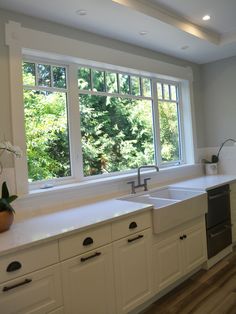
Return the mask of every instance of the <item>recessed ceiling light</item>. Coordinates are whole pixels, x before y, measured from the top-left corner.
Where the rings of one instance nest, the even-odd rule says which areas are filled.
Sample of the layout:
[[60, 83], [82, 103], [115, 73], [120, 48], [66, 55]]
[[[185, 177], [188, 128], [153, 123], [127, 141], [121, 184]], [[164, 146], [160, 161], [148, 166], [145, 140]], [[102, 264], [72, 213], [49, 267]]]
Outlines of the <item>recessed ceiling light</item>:
[[140, 30], [139, 35], [143, 36], [148, 34], [148, 32], [146, 31], [141, 31]]
[[77, 14], [81, 16], [83, 16], [87, 15], [87, 11], [85, 10], [77, 10], [76, 13]]
[[207, 21], [211, 19], [210, 15], [206, 15], [202, 17], [203, 22], [204, 21]]

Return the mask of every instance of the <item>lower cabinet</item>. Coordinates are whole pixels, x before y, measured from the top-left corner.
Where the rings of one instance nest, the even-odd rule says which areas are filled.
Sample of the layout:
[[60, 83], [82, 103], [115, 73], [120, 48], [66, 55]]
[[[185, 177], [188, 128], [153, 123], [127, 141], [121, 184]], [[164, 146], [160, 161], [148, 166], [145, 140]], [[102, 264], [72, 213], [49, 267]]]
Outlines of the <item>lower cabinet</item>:
[[8, 281], [0, 285], [0, 313], [5, 314], [44, 314], [51, 313], [54, 309], [58, 308], [62, 305], [62, 301], [61, 284], [59, 266], [55, 265], [26, 275], [10, 281]]
[[113, 277], [112, 247], [111, 245], [107, 245], [82, 255], [77, 256], [61, 263], [62, 276], [64, 300], [64, 310], [65, 314], [96, 314], [111, 314], [116, 313], [115, 306], [114, 284]]
[[187, 227], [177, 229], [167, 233], [166, 235], [162, 235], [159, 242], [157, 234], [157, 243], [154, 239], [153, 252], [153, 264], [155, 283], [155, 293], [167, 287], [182, 277], [195, 269], [206, 261], [207, 257], [205, 224], [203, 219], [200, 221], [198, 220]]
[[134, 234], [130, 236], [114, 242], [113, 244], [114, 260], [114, 268], [116, 287], [117, 313], [127, 313], [150, 298], [153, 292], [153, 280], [151, 254], [151, 230], [150, 228]]
[[235, 243], [236, 241], [236, 183], [232, 184], [230, 186], [231, 193], [230, 191], [230, 199], [231, 213], [232, 231], [232, 242]]
[[183, 261], [181, 247], [181, 243], [177, 234], [173, 236], [170, 236], [166, 239], [157, 244], [154, 244], [153, 249], [153, 268], [154, 272], [155, 288], [156, 292], [160, 291], [171, 284], [177, 280], [182, 276], [183, 272]]

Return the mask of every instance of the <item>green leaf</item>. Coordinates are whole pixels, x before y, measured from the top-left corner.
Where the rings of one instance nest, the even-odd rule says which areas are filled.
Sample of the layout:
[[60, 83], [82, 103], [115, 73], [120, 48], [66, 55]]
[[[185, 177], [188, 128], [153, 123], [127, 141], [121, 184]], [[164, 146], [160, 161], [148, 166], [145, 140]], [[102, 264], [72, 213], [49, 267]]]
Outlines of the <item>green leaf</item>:
[[9, 198], [9, 193], [6, 182], [4, 181], [2, 185], [2, 198], [6, 198], [5, 199]]
[[18, 196], [16, 195], [11, 195], [13, 196], [9, 196], [7, 199], [8, 203], [10, 203], [14, 201], [16, 199], [17, 199]]
[[12, 207], [5, 198], [1, 198], [0, 201], [0, 212], [7, 211], [15, 213], [14, 209]]

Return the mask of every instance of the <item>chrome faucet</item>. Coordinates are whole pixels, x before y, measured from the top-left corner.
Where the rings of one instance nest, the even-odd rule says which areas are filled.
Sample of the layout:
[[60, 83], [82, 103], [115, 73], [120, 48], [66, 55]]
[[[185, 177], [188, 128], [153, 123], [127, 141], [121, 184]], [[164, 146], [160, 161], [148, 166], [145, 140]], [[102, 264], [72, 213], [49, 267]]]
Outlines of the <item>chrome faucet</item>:
[[152, 178], [145, 178], [143, 184], [141, 184], [141, 169], [152, 168], [156, 169], [157, 173], [159, 170], [158, 166], [154, 165], [143, 165], [138, 168], [138, 174], [137, 172], [138, 179], [138, 183], [139, 184], [135, 185], [135, 181], [126, 182], [128, 183], [126, 184], [131, 184], [131, 193], [134, 194], [136, 193], [135, 189], [140, 187], [144, 187], [144, 191], [146, 191], [148, 190], [147, 185], [147, 181], [151, 179]]

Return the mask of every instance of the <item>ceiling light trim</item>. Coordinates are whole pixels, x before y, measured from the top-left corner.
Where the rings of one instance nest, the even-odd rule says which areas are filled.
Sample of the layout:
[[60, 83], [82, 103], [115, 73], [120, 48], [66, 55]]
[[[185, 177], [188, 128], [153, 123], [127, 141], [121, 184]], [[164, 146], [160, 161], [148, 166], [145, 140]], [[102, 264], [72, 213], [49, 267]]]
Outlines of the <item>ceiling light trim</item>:
[[116, 3], [130, 8], [134, 10], [156, 19], [170, 25], [196, 37], [200, 39], [208, 41], [219, 46], [220, 42], [220, 35], [215, 32], [207, 30], [204, 28], [194, 24], [190, 22], [183, 17], [181, 17], [158, 6], [147, 2], [142, 0], [111, 0]]

